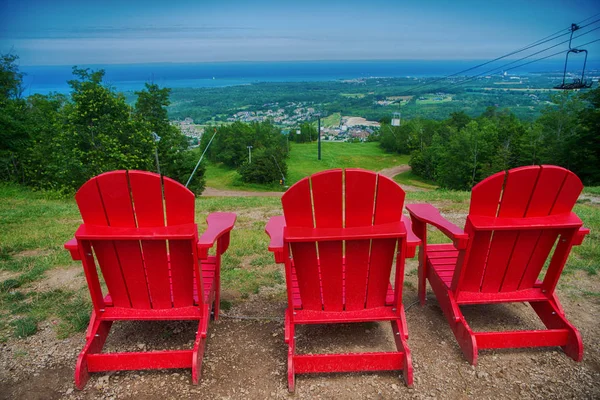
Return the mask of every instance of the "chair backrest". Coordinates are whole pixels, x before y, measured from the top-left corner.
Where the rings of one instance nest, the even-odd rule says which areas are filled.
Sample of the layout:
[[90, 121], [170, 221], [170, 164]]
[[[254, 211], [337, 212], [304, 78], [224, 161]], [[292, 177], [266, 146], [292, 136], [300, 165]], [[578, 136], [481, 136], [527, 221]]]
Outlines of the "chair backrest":
[[[91, 245], [114, 305], [120, 307], [148, 309], [153, 308], [160, 309], [193, 305], [193, 285], [194, 265], [198, 265], [193, 256], [193, 240], [92, 240]], [[84, 224], [115, 227], [145, 228], [160, 227], [194, 223], [195, 195], [178, 182], [154, 173], [139, 171], [115, 171], [102, 174], [89, 180], [80, 189], [75, 196]]]
[[[463, 254], [464, 265], [458, 265], [453, 277], [452, 288], [459, 291], [488, 293], [501, 292], [508, 292], [533, 288], [559, 236], [567, 232], [557, 229], [512, 230], [475, 231], [467, 219], [465, 231], [470, 237], [469, 254]], [[495, 174], [484, 180], [473, 188], [469, 216], [503, 217], [523, 219], [570, 213], [583, 187], [582, 183], [575, 174], [561, 167], [543, 165], [522, 167]], [[555, 268], [563, 268], [558, 263]], [[547, 276], [552, 272], [548, 269]]]
[[[291, 252], [297, 277], [303, 309], [332, 311], [353, 310], [384, 306], [397, 240], [392, 238], [372, 240], [348, 240], [301, 243], [291, 243]], [[292, 227], [333, 228], [371, 226], [401, 221], [405, 193], [397, 184], [388, 178], [369, 171], [354, 169], [336, 169], [315, 174], [296, 183], [281, 197], [286, 225]], [[289, 261], [285, 266], [291, 268]]]

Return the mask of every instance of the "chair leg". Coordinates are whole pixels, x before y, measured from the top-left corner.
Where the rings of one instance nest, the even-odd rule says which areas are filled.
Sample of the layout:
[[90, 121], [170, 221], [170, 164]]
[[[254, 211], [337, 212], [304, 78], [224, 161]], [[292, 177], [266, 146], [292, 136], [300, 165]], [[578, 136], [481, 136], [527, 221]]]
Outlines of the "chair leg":
[[213, 312], [215, 322], [218, 321], [220, 312], [220, 294], [221, 290], [220, 283], [220, 277], [221, 255], [217, 254], [216, 266], [215, 271], [215, 278], [214, 276], [215, 282], [214, 281], [215, 289], [215, 296]]
[[395, 341], [398, 352], [402, 352], [404, 356], [403, 369], [403, 376], [405, 383], [407, 387], [412, 388], [413, 386], [413, 372], [412, 359], [411, 355], [406, 339], [407, 335], [406, 332], [403, 332], [403, 324], [401, 320], [395, 320], [391, 322]]
[[288, 391], [293, 394], [295, 390], [295, 370], [294, 365], [295, 343], [295, 328], [293, 323], [289, 317], [289, 308], [286, 313], [285, 326], [285, 337], [288, 344], [288, 369], [287, 373], [288, 379]]
[[473, 332], [470, 328], [465, 319], [460, 312], [460, 319], [454, 323], [451, 327], [465, 358], [474, 366], [478, 365], [477, 364], [478, 356], [478, 348], [477, 344], [476, 339]]
[[425, 257], [419, 256], [418, 277], [418, 296], [421, 306], [424, 306], [426, 301], [426, 282], [427, 278], [426, 269], [426, 262]]
[[453, 294], [437, 276], [434, 275], [430, 277], [430, 284], [435, 294], [437, 300], [464, 355], [467, 360], [473, 365], [477, 365], [478, 349], [475, 336], [465, 319], [455, 299]]
[[583, 356], [583, 344], [581, 336], [578, 330], [568, 321], [556, 296], [554, 296], [553, 301], [551, 300], [539, 302], [532, 302], [530, 303], [544, 324], [549, 329], [567, 329], [569, 333], [566, 344], [561, 347], [567, 356], [578, 362], [582, 360]]
[[86, 343], [79, 355], [77, 360], [75, 372], [75, 385], [77, 389], [82, 390], [85, 386], [90, 378], [90, 374], [88, 370], [87, 357], [88, 354], [96, 354], [101, 352], [112, 325], [112, 321], [103, 321], [98, 319], [95, 313], [92, 313], [86, 336]]
[[[206, 336], [202, 333], [203, 327], [203, 321], [200, 321], [194, 344], [192, 356], [192, 384], [197, 385], [199, 381], [201, 374], [202, 363], [203, 357], [206, 341]], [[208, 319], [208, 316], [204, 317]]]

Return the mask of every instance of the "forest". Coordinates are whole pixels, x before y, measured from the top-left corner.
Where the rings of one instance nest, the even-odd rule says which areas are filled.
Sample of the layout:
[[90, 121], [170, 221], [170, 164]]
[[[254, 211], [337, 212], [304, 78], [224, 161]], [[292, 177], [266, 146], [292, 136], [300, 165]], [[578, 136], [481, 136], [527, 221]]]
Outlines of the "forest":
[[410, 162], [413, 173], [444, 188], [466, 190], [493, 173], [523, 165], [542, 164], [560, 165], [575, 172], [586, 185], [598, 185], [600, 181], [600, 87], [586, 92], [576, 93], [565, 91], [552, 96], [552, 104], [543, 108], [539, 117], [532, 122], [522, 120], [508, 110], [491, 107], [474, 119], [464, 112], [453, 112], [448, 119], [440, 121], [420, 118], [411, 119], [401, 126], [382, 125], [379, 135], [380, 145], [385, 151], [411, 155]]
[[[598, 185], [600, 181], [600, 88], [580, 92], [518, 91], [487, 90], [474, 82], [469, 86], [432, 94], [415, 91], [419, 80], [374, 78], [345, 81], [262, 84], [213, 89], [168, 89], [148, 82], [142, 90], [127, 94], [119, 93], [103, 81], [104, 72], [74, 67], [70, 94], [33, 95], [23, 99], [23, 76], [18, 67], [16, 55], [2, 55], [0, 59], [0, 180], [14, 182], [40, 189], [70, 194], [92, 176], [114, 169], [159, 170], [165, 175], [186, 183], [198, 159], [199, 152], [190, 148], [189, 139], [169, 122], [178, 116], [193, 116], [202, 120], [210, 119], [216, 127], [206, 129], [198, 148], [207, 149], [206, 160], [238, 172], [244, 184], [286, 183], [289, 142], [310, 143], [317, 139], [316, 125], [308, 121], [286, 129], [269, 119], [261, 122], [224, 122], [227, 116], [244, 109], [296, 108], [303, 105], [326, 115], [335, 111], [343, 115], [356, 115], [381, 122], [381, 128], [369, 137], [369, 141], [379, 141], [382, 151], [410, 156], [410, 164], [414, 174], [443, 188], [465, 190], [495, 172], [523, 165], [540, 164], [561, 165], [577, 173], [586, 185]], [[201, 164], [189, 187], [199, 195], [205, 186], [205, 165]], [[403, 113], [401, 126], [391, 126], [390, 118], [397, 108], [389, 106], [393, 101], [401, 105]], [[401, 97], [397, 93], [412, 88], [414, 95]], [[540, 87], [543, 81], [532, 79], [527, 85]], [[522, 117], [523, 106], [529, 111]], [[472, 100], [478, 96], [487, 100]]]
[[[18, 57], [14, 55], [2, 55], [0, 59], [0, 180], [14, 182], [40, 189], [51, 190], [59, 193], [70, 194], [90, 178], [103, 172], [118, 169], [160, 170], [163, 174], [183, 182], [187, 181], [196, 161], [195, 155], [188, 151], [188, 139], [175, 127], [170, 124], [166, 108], [169, 104], [170, 89], [147, 83], [143, 90], [135, 93], [136, 100], [133, 106], [127, 103], [124, 95], [115, 91], [103, 82], [104, 71], [73, 68], [74, 79], [70, 80], [71, 94], [67, 96], [60, 94], [42, 95], [36, 94], [23, 99], [22, 75], [16, 63]], [[190, 188], [200, 195], [204, 187], [204, 168], [200, 168], [191, 182]], [[158, 157], [159, 166], [155, 165]]]

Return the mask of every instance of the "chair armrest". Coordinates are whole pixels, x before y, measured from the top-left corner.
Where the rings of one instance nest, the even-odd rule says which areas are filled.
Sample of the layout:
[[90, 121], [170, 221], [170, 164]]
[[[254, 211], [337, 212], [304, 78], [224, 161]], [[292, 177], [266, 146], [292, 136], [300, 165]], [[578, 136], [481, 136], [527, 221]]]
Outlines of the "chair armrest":
[[284, 245], [283, 237], [285, 225], [286, 225], [284, 216], [275, 216], [270, 218], [265, 228], [265, 232], [269, 235], [270, 239], [271, 239], [268, 248], [268, 250], [274, 253], [275, 261], [276, 263], [280, 263], [284, 262], [284, 257], [283, 253]]
[[402, 222], [404, 223], [407, 234], [407, 252], [406, 257], [411, 258], [415, 257], [417, 246], [421, 244], [421, 240], [416, 236], [412, 230], [412, 223], [411, 219], [403, 215], [402, 218]]
[[581, 245], [586, 235], [588, 235], [590, 232], [590, 228], [580, 227], [576, 235], [575, 236], [573, 243], [573, 245]]
[[468, 235], [460, 228], [443, 217], [436, 208], [429, 204], [408, 204], [406, 207], [410, 214], [412, 219], [416, 220], [423, 223], [427, 223], [432, 225], [439, 229], [443, 234], [453, 240], [454, 244], [457, 249], [465, 249], [468, 241]]
[[220, 249], [221, 254], [225, 252], [229, 243], [229, 232], [232, 230], [236, 220], [236, 214], [232, 213], [216, 212], [208, 215], [207, 219], [206, 219], [208, 226], [199, 239], [197, 245], [198, 253], [198, 257], [202, 259], [206, 258], [208, 255], [208, 250], [213, 247], [214, 243], [223, 236], [226, 240], [222, 249]]
[[285, 227], [284, 232], [284, 241], [289, 242], [333, 241], [342, 240], [357, 240], [380, 239], [406, 237], [406, 229], [402, 222], [391, 223], [371, 226], [344, 228], [320, 228], [298, 227]]
[[131, 227], [118, 227], [82, 224], [75, 233], [76, 240], [105, 240], [109, 241], [116, 240], [178, 240], [195, 239], [197, 236], [197, 228], [196, 224], [186, 224], [158, 227], [143, 227], [139, 228]]
[[475, 230], [526, 230], [549, 229], [558, 229], [579, 228], [582, 226], [582, 222], [576, 214], [572, 212], [568, 214], [551, 215], [540, 217], [514, 218], [479, 216], [468, 216], [468, 219]]
[[76, 238], [73, 238], [64, 244], [64, 248], [68, 250], [73, 260], [78, 261], [76, 260], [81, 260], [81, 257], [79, 253], [79, 246]]

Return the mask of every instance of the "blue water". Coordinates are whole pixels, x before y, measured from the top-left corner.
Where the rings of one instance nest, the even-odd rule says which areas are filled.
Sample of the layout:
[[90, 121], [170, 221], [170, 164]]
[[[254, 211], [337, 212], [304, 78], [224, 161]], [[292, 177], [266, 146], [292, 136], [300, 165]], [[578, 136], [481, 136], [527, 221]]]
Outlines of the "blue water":
[[[437, 61], [396, 60], [392, 61], [321, 61], [299, 62], [243, 62], [179, 64], [175, 63], [153, 64], [87, 65], [82, 67], [94, 69], [105, 69], [106, 73], [104, 81], [120, 91], [131, 91], [143, 89], [145, 83], [153, 81], [161, 86], [175, 88], [204, 88], [251, 84], [259, 82], [304, 82], [377, 77], [432, 77], [449, 75], [476, 65], [482, 62], [477, 60], [463, 61]], [[20, 70], [26, 74], [24, 80], [25, 96], [36, 93], [47, 94], [51, 92], [69, 93], [67, 81], [73, 78], [71, 66], [22, 66]], [[511, 70], [511, 74], [562, 71], [562, 60], [546, 60]], [[491, 64], [469, 72], [465, 75], [472, 75], [493, 69], [496, 65]], [[588, 69], [600, 69], [600, 62], [592, 62], [588, 61]], [[501, 60], [498, 65], [502, 65], [507, 60]]]

